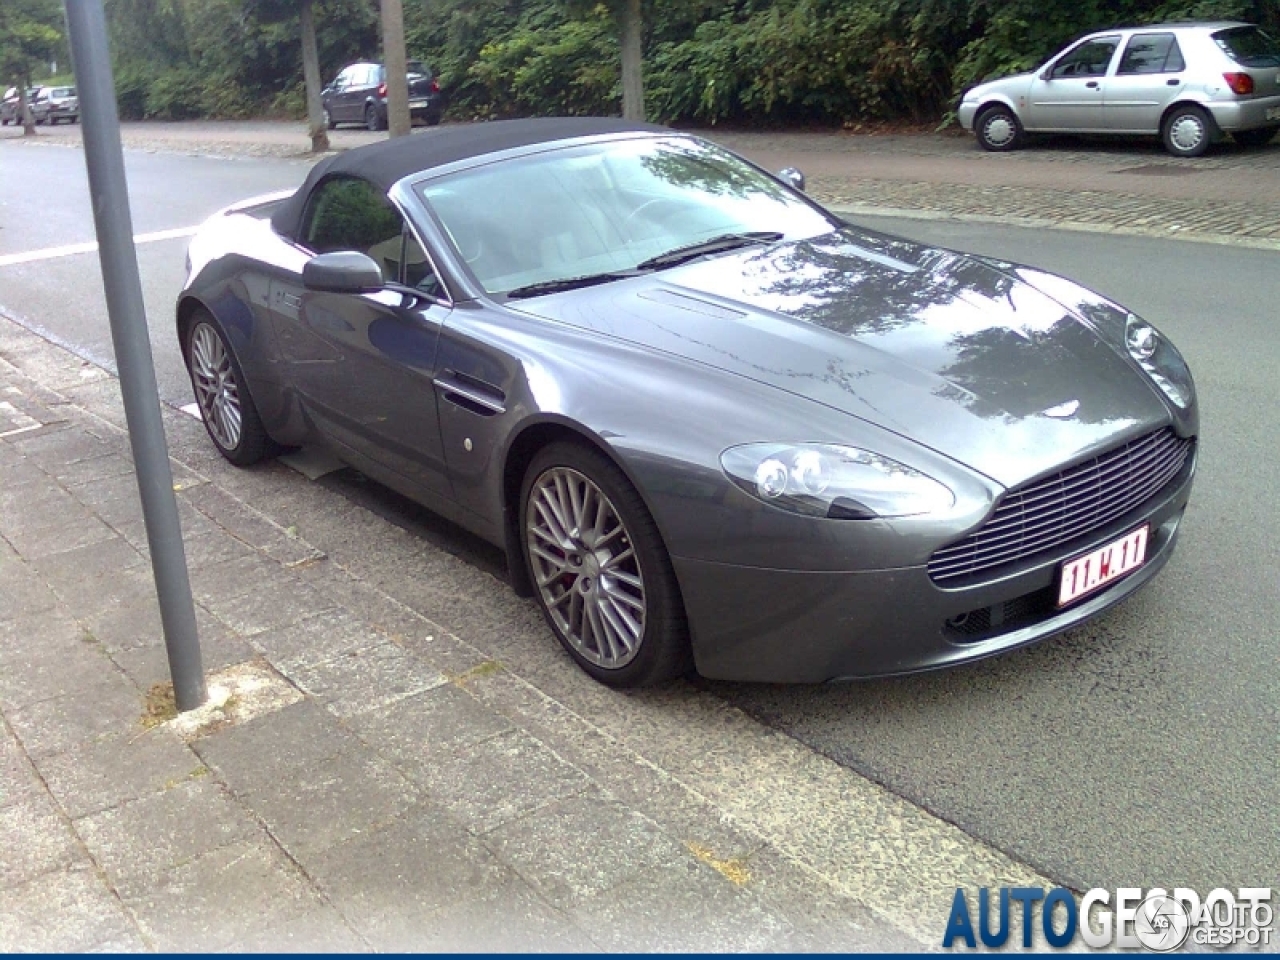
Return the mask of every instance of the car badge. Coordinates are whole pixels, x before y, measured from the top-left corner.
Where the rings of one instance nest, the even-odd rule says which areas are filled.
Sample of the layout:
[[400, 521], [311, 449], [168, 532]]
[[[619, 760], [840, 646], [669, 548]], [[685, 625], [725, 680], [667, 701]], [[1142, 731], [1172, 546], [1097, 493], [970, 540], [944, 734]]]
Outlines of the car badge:
[[1047, 409], [1042, 412], [1044, 416], [1057, 419], [1065, 419], [1070, 417], [1075, 414], [1081, 404], [1077, 398], [1063, 403]]

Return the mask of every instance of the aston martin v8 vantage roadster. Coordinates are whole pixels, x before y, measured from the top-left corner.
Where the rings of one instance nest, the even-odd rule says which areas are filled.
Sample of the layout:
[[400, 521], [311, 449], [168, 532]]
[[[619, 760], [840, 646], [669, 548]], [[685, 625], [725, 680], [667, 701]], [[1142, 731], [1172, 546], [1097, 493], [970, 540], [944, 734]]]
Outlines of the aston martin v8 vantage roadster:
[[1171, 556], [1196, 469], [1198, 418], [1193, 380], [1175, 345], [1143, 319], [1068, 280], [1028, 267], [923, 246], [853, 226], [804, 196], [798, 176], [775, 176], [698, 137], [618, 120], [581, 118], [499, 122], [447, 128], [351, 150], [318, 163], [295, 193], [252, 199], [216, 214], [191, 241], [189, 277], [176, 305], [177, 332], [210, 440], [231, 463], [246, 466], [284, 447], [320, 443], [350, 465], [506, 550], [513, 589], [535, 599], [565, 651], [594, 678], [617, 686], [653, 685], [693, 669], [719, 679], [806, 682], [907, 673], [987, 657], [1065, 630], [1119, 602], [1154, 577]]

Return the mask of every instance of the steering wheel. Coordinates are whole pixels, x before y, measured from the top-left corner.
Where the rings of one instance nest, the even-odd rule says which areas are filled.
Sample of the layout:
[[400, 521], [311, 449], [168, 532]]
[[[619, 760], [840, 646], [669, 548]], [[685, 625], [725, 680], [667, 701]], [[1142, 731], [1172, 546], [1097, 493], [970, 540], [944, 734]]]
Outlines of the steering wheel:
[[679, 202], [671, 198], [663, 198], [661, 197], [648, 200], [643, 203], [626, 216], [622, 224], [622, 232], [630, 234], [632, 222], [645, 211], [656, 206], [667, 205], [678, 208], [682, 205]]

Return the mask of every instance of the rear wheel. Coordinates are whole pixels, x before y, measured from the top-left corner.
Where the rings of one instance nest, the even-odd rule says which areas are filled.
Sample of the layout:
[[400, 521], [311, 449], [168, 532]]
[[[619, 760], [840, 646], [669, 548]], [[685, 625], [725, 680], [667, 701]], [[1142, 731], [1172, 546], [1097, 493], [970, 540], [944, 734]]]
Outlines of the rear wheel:
[[1267, 127], [1244, 131], [1237, 131], [1232, 133], [1233, 140], [1242, 147], [1253, 148], [1264, 146], [1270, 142], [1275, 136], [1280, 127]]
[[365, 116], [365, 124], [367, 129], [374, 132], [384, 130], [385, 124], [376, 108], [372, 104], [366, 105]]
[[979, 143], [986, 151], [1001, 152], [1012, 150], [1020, 146], [1023, 140], [1023, 129], [1017, 118], [1010, 109], [1004, 106], [994, 106], [986, 109], [979, 115], [975, 123], [975, 131]]
[[557, 442], [540, 451], [529, 466], [522, 486], [520, 518], [523, 550], [539, 604], [553, 632], [580, 667], [597, 680], [614, 687], [652, 686], [688, 672], [692, 665], [685, 613], [672, 565], [655, 524], [642, 499], [618, 467], [598, 451], [577, 443]]
[[265, 430], [252, 399], [245, 387], [243, 373], [218, 324], [209, 314], [200, 311], [194, 317], [189, 330], [186, 347], [186, 360], [198, 406], [208, 434], [221, 454], [236, 466], [249, 466], [276, 452], [276, 448]]
[[1177, 157], [1188, 158], [1198, 157], [1204, 154], [1212, 143], [1213, 129], [1211, 122], [1203, 109], [1192, 105], [1185, 105], [1172, 109], [1162, 123], [1162, 139], [1167, 152]]

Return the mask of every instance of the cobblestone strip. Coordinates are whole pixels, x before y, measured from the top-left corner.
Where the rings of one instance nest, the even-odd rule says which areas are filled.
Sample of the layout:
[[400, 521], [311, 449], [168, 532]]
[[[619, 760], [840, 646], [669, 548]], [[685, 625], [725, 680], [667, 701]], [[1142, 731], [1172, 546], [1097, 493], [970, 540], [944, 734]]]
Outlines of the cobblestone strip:
[[816, 177], [811, 182], [811, 194], [821, 202], [840, 210], [918, 212], [1005, 222], [1029, 226], [1046, 226], [1162, 237], [1236, 243], [1240, 245], [1280, 250], [1280, 207], [1267, 204], [1212, 202], [1189, 199], [1179, 200], [1090, 191], [1071, 192], [1008, 186], [988, 186]]

